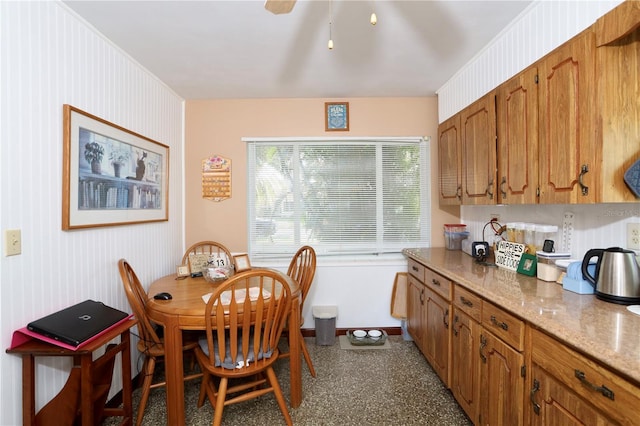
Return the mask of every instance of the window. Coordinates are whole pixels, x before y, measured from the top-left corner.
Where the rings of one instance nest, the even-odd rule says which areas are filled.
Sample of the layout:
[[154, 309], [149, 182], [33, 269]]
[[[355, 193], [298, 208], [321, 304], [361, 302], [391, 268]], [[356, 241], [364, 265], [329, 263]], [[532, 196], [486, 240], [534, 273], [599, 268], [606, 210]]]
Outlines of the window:
[[359, 138], [317, 139], [248, 139], [248, 200], [249, 251], [252, 258], [269, 257], [292, 253], [304, 244], [312, 245], [318, 255], [373, 254], [400, 252], [403, 247], [429, 247], [430, 225], [428, 139], [420, 138], [363, 139]]

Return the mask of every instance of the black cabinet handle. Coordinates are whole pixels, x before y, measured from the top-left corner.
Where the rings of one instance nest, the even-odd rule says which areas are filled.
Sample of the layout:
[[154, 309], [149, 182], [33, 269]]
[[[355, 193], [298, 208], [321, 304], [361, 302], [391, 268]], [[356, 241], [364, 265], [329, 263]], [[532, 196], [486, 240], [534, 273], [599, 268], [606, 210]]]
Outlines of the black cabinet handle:
[[581, 383], [592, 390], [600, 393], [604, 396], [614, 401], [614, 392], [610, 389], [605, 386], [606, 385], [598, 386], [593, 384], [586, 379], [585, 373], [577, 369], [574, 370], [575, 377], [579, 379]]
[[539, 390], [540, 384], [538, 380], [534, 378], [533, 382], [533, 386], [530, 392], [530, 401], [532, 405], [534, 413], [537, 415], [540, 415], [540, 405], [535, 402], [535, 395]]

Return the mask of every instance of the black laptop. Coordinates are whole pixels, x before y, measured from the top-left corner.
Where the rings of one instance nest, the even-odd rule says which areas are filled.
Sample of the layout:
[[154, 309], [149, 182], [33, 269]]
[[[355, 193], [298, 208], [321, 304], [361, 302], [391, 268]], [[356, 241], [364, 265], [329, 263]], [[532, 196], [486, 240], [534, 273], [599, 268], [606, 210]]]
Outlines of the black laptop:
[[108, 306], [101, 302], [89, 300], [80, 303], [54, 313], [32, 322], [27, 325], [27, 329], [34, 332], [42, 335], [76, 347], [92, 337], [96, 335], [129, 316], [127, 313]]

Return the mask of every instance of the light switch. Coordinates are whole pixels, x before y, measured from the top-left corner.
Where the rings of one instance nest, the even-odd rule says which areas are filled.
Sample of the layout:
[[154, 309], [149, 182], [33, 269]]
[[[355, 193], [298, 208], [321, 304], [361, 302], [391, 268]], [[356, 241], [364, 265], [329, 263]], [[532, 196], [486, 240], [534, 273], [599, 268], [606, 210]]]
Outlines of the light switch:
[[21, 254], [21, 230], [5, 230], [5, 256], [17, 255]]

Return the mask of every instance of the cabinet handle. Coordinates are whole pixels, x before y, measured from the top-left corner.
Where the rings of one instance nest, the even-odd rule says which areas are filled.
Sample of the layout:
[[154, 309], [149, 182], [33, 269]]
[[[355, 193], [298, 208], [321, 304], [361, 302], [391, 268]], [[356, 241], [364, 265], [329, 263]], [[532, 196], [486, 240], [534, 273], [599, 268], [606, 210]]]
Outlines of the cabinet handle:
[[490, 317], [492, 324], [501, 328], [506, 331], [508, 330], [508, 324], [504, 322], [498, 322], [495, 316], [492, 316]]
[[420, 300], [422, 306], [424, 303], [424, 289], [422, 289], [420, 295]]
[[459, 316], [456, 314], [454, 317], [454, 323], [453, 332], [454, 336], [457, 336], [458, 334], [457, 325], [459, 321]]
[[585, 373], [577, 369], [574, 369], [575, 377], [579, 379], [582, 384], [595, 391], [600, 393], [604, 396], [614, 401], [614, 392], [608, 388], [604, 385], [600, 386], [596, 386], [587, 380]]
[[463, 187], [459, 186], [458, 185], [456, 193], [456, 197], [460, 200], [462, 199], [462, 188]]
[[507, 198], [507, 193], [504, 189], [504, 185], [506, 184], [506, 176], [503, 176], [503, 177], [500, 184], [500, 191], [502, 195], [502, 198], [505, 199]]
[[493, 186], [494, 184], [493, 179], [491, 179], [488, 184], [486, 190], [487, 194], [489, 199], [493, 199]]
[[587, 163], [581, 166], [581, 171], [579, 175], [579, 184], [581, 188], [581, 191], [583, 196], [587, 196], [589, 188], [583, 182], [583, 176], [589, 171]]
[[460, 298], [462, 304], [467, 306], [469, 307], [473, 307], [473, 303], [469, 300], [462, 296]]
[[419, 270], [419, 268], [415, 266], [412, 265], [412, 270], [416, 272], [420, 271]]
[[533, 382], [533, 386], [530, 392], [530, 401], [532, 405], [534, 413], [537, 415], [540, 415], [540, 405], [535, 402], [535, 395], [539, 390], [540, 384], [538, 380], [534, 378]]
[[481, 333], [480, 338], [480, 343], [479, 354], [481, 359], [484, 364], [485, 362], [486, 364], [487, 360], [483, 352], [483, 349], [486, 347], [487, 343], [487, 339]]
[[446, 329], [450, 328], [449, 327], [449, 309], [447, 308], [443, 316], [443, 322], [445, 326]]
[[434, 284], [435, 286], [439, 286], [441, 285], [438, 279], [437, 281], [434, 277], [432, 280], [432, 284]]

